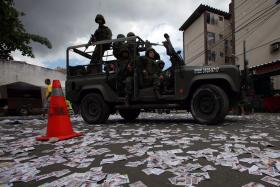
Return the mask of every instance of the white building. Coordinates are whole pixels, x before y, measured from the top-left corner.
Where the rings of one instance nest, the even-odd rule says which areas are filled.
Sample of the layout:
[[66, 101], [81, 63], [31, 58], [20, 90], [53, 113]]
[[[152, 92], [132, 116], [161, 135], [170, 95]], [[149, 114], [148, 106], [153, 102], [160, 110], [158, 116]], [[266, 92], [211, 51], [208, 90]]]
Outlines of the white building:
[[183, 35], [184, 57], [186, 64], [191, 65], [199, 65], [197, 66], [209, 65], [232, 64], [232, 26], [230, 17], [229, 13], [201, 4], [179, 29], [183, 31]]

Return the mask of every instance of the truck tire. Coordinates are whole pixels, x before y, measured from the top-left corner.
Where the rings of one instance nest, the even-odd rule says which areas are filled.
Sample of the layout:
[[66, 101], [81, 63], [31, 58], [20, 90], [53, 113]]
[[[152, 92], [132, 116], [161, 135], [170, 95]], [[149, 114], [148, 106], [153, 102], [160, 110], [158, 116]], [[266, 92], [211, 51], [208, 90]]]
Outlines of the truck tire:
[[119, 113], [123, 119], [124, 118], [126, 121], [130, 122], [133, 121], [138, 117], [140, 113], [140, 109], [121, 109], [120, 108]]
[[109, 117], [110, 113], [110, 109], [108, 105], [100, 94], [91, 93], [91, 94], [86, 95], [82, 100], [80, 108], [81, 110], [81, 114], [84, 120], [85, 121], [90, 124], [97, 124], [104, 123]]
[[191, 102], [191, 113], [195, 120], [202, 124], [214, 125], [219, 123], [223, 121], [229, 109], [229, 101], [227, 96], [223, 89], [215, 85], [209, 84], [202, 86], [196, 90], [192, 97]]

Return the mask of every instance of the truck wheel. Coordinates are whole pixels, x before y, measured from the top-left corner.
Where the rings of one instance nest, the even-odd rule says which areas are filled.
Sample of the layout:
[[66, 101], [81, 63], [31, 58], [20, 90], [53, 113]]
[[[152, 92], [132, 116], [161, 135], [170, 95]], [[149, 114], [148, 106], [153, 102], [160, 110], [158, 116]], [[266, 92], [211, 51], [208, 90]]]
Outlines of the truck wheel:
[[110, 113], [110, 109], [107, 103], [106, 103], [101, 95], [92, 93], [85, 96], [82, 100], [80, 108], [81, 110], [81, 114], [84, 120], [85, 121], [90, 124], [94, 124], [103, 123], [109, 118]]
[[225, 92], [221, 88], [211, 84], [206, 85], [202, 86], [201, 87], [197, 89], [193, 95], [191, 102], [191, 112], [195, 120], [203, 124], [213, 125], [223, 121], [229, 109], [229, 101], [227, 96]]
[[123, 109], [119, 110], [119, 113], [123, 119], [124, 118], [126, 121], [130, 122], [133, 121], [138, 117], [140, 113], [140, 109], [130, 109], [132, 110], [126, 109]]

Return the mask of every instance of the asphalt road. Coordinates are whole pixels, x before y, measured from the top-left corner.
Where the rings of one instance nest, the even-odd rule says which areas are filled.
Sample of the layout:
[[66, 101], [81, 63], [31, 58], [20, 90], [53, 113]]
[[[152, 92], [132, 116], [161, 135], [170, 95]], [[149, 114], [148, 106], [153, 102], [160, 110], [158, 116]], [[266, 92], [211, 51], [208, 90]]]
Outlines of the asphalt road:
[[[135, 123], [126, 123], [117, 115], [112, 115], [105, 125], [88, 125], [79, 117], [72, 118], [73, 128], [77, 131], [83, 131], [83, 136], [69, 140], [53, 143], [35, 141], [35, 137], [45, 133], [46, 120], [38, 119], [26, 120], [16, 119], [0, 121], [0, 183], [19, 177], [23, 176], [26, 171], [15, 173], [15, 166], [20, 169], [24, 166], [27, 171], [37, 170], [41, 171], [35, 176], [46, 174], [67, 168], [71, 171], [66, 176], [75, 173], [83, 173], [89, 171], [93, 167], [99, 167], [104, 158], [109, 158], [113, 155], [125, 155], [128, 159], [102, 165], [102, 171], [107, 174], [114, 173], [127, 174], [130, 182], [141, 181], [148, 186], [156, 187], [173, 186], [168, 179], [183, 171], [179, 171], [179, 168], [185, 168], [188, 163], [194, 164], [199, 163], [201, 167], [192, 171], [186, 171], [190, 177], [192, 173], [200, 173], [203, 166], [210, 165], [217, 169], [208, 172], [210, 179], [203, 180], [194, 186], [207, 187], [231, 187], [242, 186], [250, 182], [257, 182], [267, 186], [274, 186], [261, 180], [266, 174], [249, 174], [248, 169], [243, 172], [233, 169], [232, 162], [240, 164], [249, 169], [255, 164], [260, 170], [266, 160], [280, 160], [280, 114], [256, 114], [245, 116], [228, 116], [224, 124], [216, 126], [197, 125], [189, 114], [161, 114], [143, 113]], [[161, 160], [161, 164], [170, 159], [176, 162], [177, 156], [181, 158], [177, 164], [162, 167], [164, 173], [157, 175], [148, 175], [141, 170], [147, 169], [147, 159], [159, 151], [163, 151], [162, 158], [157, 154], [156, 159]], [[52, 164], [43, 166], [29, 164], [37, 161], [33, 160], [47, 156], [53, 157], [66, 158], [65, 162]], [[32, 180], [27, 182], [17, 181], [13, 182], [13, 186], [37, 186], [58, 180], [56, 176], [36, 181]], [[71, 167], [64, 165], [69, 162], [81, 162], [81, 155], [85, 158], [95, 158], [86, 168]], [[136, 167], [124, 166], [129, 162], [140, 161], [144, 163]], [[107, 147], [107, 152], [100, 155], [94, 155], [93, 151]], [[253, 158], [260, 159], [252, 163], [247, 163], [239, 160], [243, 158]], [[274, 152], [274, 158], [269, 157], [267, 152]], [[208, 147], [215, 151], [207, 154]], [[175, 150], [176, 154], [170, 154], [171, 150]], [[273, 178], [280, 179], [280, 175]], [[129, 186], [127, 183], [122, 186]]]

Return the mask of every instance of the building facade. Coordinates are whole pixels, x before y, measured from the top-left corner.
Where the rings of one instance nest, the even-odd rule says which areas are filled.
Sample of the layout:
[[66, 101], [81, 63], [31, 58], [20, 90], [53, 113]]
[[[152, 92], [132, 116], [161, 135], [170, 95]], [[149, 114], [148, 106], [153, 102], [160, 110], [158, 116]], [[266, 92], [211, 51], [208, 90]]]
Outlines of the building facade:
[[183, 39], [184, 55], [185, 63], [192, 66], [214, 65], [229, 64], [233, 63], [232, 53], [233, 55], [232, 46], [233, 48], [232, 35], [232, 26], [233, 26], [231, 18], [230, 13], [225, 12], [205, 5], [200, 5], [194, 12], [180, 28], [181, 31], [183, 31]]
[[19, 61], [10, 61], [0, 60], [0, 99], [3, 98], [7, 98], [7, 86], [12, 84], [21, 86], [26, 84], [27, 85], [38, 87], [42, 89], [42, 97], [44, 97], [44, 91], [46, 87], [45, 83], [45, 79], [49, 78], [49, 79], [53, 80], [56, 79], [61, 81], [62, 88], [63, 86], [64, 88], [66, 78], [66, 74], [55, 70], [38, 66], [29, 64], [25, 62]]
[[66, 74], [62, 72], [55, 70], [34, 65], [28, 64], [26, 62], [18, 61], [10, 61], [0, 60], [0, 116], [3, 115], [17, 114], [22, 115], [42, 113], [43, 104], [46, 98], [45, 91], [46, 88], [45, 81], [48, 78], [52, 80], [56, 79], [61, 81], [62, 88], [64, 86], [66, 78]]
[[244, 62], [244, 48], [243, 44], [245, 40], [246, 58], [250, 67], [267, 63], [280, 59], [280, 19], [280, 4], [278, 5], [276, 4], [277, 0], [252, 0], [248, 1], [240, 0], [233, 0], [234, 10], [234, 17], [235, 27], [234, 31], [235, 35], [235, 61], [243, 70]]
[[64, 87], [64, 83], [66, 79], [66, 73], [63, 73], [59, 71], [48, 68], [38, 66], [26, 63], [27, 62], [17, 61], [10, 61], [0, 60], [0, 86], [18, 82], [22, 82], [30, 84], [35, 86], [42, 87], [46, 87], [45, 83], [45, 79], [48, 78], [52, 80], [56, 79], [61, 81], [62, 86]]
[[[264, 65], [263, 64], [273, 63], [280, 60], [280, 0], [252, 0], [248, 1], [240, 0], [231, 0], [234, 8], [234, 30], [233, 30], [235, 38], [235, 64], [240, 65], [240, 69], [244, 69], [244, 59], [246, 59], [248, 63], [248, 68]], [[275, 88], [278, 89], [280, 88], [280, 75], [271, 77], [273, 83]]]

